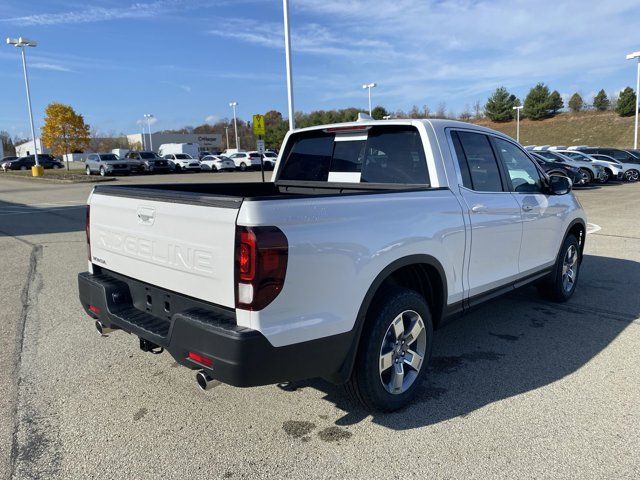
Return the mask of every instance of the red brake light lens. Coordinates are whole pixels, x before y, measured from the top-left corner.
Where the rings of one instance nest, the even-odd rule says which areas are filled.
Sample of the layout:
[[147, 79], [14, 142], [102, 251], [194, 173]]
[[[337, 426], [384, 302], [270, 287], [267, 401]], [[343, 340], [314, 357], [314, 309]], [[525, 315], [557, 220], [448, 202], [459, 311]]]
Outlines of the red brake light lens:
[[276, 227], [248, 227], [238, 226], [236, 237], [236, 307], [255, 311], [263, 309], [275, 299], [283, 288], [288, 258], [288, 243], [286, 237], [282, 231]]
[[94, 314], [99, 315], [101, 311], [100, 308], [93, 305], [89, 305], [89, 310], [94, 313]]
[[209, 358], [203, 356], [195, 352], [190, 352], [189, 351], [188, 356], [189, 359], [207, 367], [212, 367], [213, 365], [213, 360]]

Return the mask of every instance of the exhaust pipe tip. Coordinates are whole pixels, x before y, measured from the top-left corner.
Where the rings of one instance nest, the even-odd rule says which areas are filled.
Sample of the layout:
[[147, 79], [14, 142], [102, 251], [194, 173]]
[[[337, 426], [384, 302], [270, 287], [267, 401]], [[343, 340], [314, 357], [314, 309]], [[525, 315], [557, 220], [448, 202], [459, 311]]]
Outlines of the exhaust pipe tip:
[[114, 328], [109, 328], [105, 326], [98, 320], [96, 320], [95, 325], [96, 328], [100, 335], [104, 336], [108, 336], [108, 334], [113, 332], [114, 331], [118, 329]]
[[218, 383], [203, 370], [199, 370], [196, 375], [196, 381], [200, 389], [204, 391], [208, 391], [209, 390], [218, 384]]

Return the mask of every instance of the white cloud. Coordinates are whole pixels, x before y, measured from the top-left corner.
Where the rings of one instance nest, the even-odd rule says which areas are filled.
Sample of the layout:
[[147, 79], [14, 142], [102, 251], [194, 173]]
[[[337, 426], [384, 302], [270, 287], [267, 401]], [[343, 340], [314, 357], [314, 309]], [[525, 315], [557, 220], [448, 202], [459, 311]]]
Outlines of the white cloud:
[[[466, 0], [429, 1], [419, 0], [296, 0], [292, 5], [292, 47], [299, 59], [312, 55], [324, 59], [296, 63], [294, 67], [296, 78], [303, 74], [309, 80], [296, 82], [296, 88], [315, 93], [326, 104], [365, 99], [357, 86], [364, 81], [376, 81], [379, 85], [374, 94], [380, 103], [400, 105], [447, 102], [457, 108], [478, 99], [483, 100], [497, 86], [504, 85], [522, 97], [530, 87], [543, 80], [551, 89], [608, 88], [608, 82], [627, 68], [623, 55], [637, 47], [633, 36], [621, 36], [615, 32], [636, 31], [635, 19], [640, 18], [640, 5], [637, 0], [602, 2], [594, 0], [494, 0], [490, 1]], [[235, 18], [220, 20], [209, 34], [266, 48], [283, 49], [282, 24]]]
[[0, 21], [23, 26], [39, 26], [65, 24], [89, 23], [123, 19], [135, 19], [156, 17], [168, 13], [183, 9], [191, 9], [220, 2], [201, 0], [159, 0], [152, 2], [138, 2], [122, 7], [99, 7], [93, 6], [83, 9], [58, 13], [47, 13], [2, 19]]
[[33, 62], [29, 64], [29, 68], [39, 69], [43, 70], [47, 70], [63, 72], [73, 72], [73, 70], [65, 66], [57, 64], [40, 62]]
[[208, 115], [205, 119], [205, 123], [209, 124], [213, 124], [220, 120], [220, 117], [217, 115]]

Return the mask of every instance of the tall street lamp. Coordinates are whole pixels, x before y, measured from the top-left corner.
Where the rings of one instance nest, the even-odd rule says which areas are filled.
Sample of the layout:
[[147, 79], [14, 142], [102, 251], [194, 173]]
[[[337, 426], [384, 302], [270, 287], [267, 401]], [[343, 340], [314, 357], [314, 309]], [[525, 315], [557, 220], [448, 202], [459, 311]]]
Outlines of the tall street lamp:
[[286, 68], [287, 84], [288, 104], [289, 126], [289, 130], [295, 130], [294, 104], [292, 75], [291, 56], [290, 30], [289, 21], [289, 15], [288, 0], [283, 0], [284, 29], [285, 51]]
[[372, 110], [371, 93], [371, 89], [376, 87], [378, 85], [375, 83], [369, 83], [367, 84], [363, 84], [362, 87], [364, 89], [368, 89], [368, 96], [369, 116], [373, 115], [372, 114]]
[[32, 174], [39, 176], [42, 175], [42, 170], [39, 163], [37, 141], [36, 137], [31, 104], [30, 89], [27, 70], [26, 61], [25, 47], [37, 47], [37, 42], [20, 36], [18, 39], [12, 38], [7, 38], [5, 42], [9, 45], [13, 45], [21, 49], [24, 76], [27, 98], [28, 110], [31, 130], [34, 146], [35, 170], [32, 170]]
[[144, 114], [144, 118], [148, 121], [147, 122], [149, 137], [149, 143], [150, 151], [153, 151], [153, 146], [151, 130], [151, 119], [154, 117], [153, 114]]
[[634, 149], [638, 149], [638, 116], [640, 92], [640, 51], [636, 51], [626, 56], [627, 60], [637, 59], [637, 72], [636, 91], [635, 119], [634, 138]]
[[524, 107], [522, 106], [515, 106], [514, 105], [513, 110], [516, 110], [517, 120], [517, 133], [516, 140], [519, 144], [520, 140], [520, 110]]
[[236, 108], [238, 104], [238, 103], [234, 101], [229, 103], [229, 106], [231, 106], [233, 110], [234, 126], [235, 135], [236, 149], [238, 150], [240, 149], [238, 135], [237, 125], [236, 112]]
[[228, 135], [229, 126], [227, 125], [223, 128], [225, 128], [226, 140], [226, 149], [229, 149], [229, 133]]

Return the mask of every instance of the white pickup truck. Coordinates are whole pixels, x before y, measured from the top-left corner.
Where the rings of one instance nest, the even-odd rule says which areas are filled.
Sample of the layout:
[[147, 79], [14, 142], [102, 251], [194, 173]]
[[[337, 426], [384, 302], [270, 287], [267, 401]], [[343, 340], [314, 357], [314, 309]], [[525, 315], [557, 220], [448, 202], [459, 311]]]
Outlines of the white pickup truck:
[[481, 302], [534, 281], [547, 298], [566, 302], [576, 288], [586, 233], [585, 213], [571, 191], [570, 179], [560, 176], [547, 177], [521, 146], [499, 132], [461, 122], [437, 120], [357, 121], [297, 130], [287, 135], [270, 183], [232, 183], [96, 186], [89, 199], [86, 227], [89, 271], [79, 275], [79, 301], [103, 335], [119, 329], [139, 336], [141, 349], [158, 353], [165, 348], [180, 364], [197, 371], [197, 383], [206, 390], [214, 379], [242, 387], [321, 377], [338, 384], [344, 383], [367, 408], [388, 411], [398, 409], [411, 400], [425, 376], [432, 346], [433, 329]]

